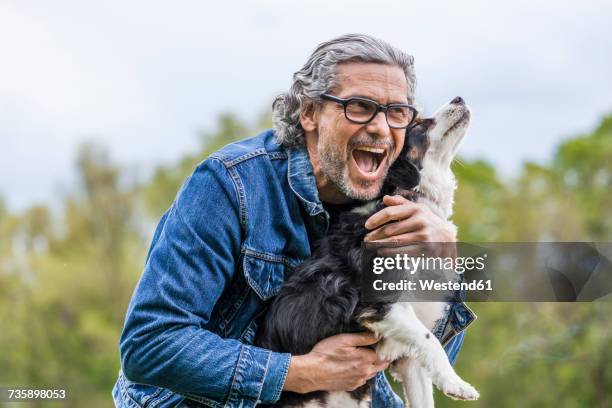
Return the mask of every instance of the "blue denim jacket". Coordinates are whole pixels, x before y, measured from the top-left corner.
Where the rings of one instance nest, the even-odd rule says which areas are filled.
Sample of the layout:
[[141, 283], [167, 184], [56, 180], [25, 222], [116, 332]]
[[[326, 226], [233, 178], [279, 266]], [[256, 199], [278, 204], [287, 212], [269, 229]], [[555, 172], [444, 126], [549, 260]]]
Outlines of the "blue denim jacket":
[[[255, 137], [226, 146], [201, 163], [183, 185], [171, 207], [163, 216], [155, 232], [143, 273], [130, 302], [120, 343], [121, 372], [112, 393], [117, 407], [253, 407], [258, 403], [275, 403], [280, 396], [290, 363], [290, 354], [272, 352], [252, 345], [257, 328], [258, 318], [294, 268], [310, 255], [310, 243], [326, 233], [330, 219], [319, 198], [311, 165], [306, 149], [285, 149], [277, 144], [271, 129]], [[462, 302], [449, 304], [448, 315], [439, 322], [434, 332], [445, 344], [450, 359], [453, 363], [463, 340], [462, 330], [475, 318]], [[373, 391], [373, 407], [404, 406], [392, 390], [381, 372], [377, 377]]]

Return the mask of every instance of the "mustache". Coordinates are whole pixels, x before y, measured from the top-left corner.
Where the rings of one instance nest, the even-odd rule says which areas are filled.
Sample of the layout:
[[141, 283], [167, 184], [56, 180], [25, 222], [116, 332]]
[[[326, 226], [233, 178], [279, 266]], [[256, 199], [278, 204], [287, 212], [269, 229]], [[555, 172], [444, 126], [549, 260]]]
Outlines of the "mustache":
[[393, 140], [382, 140], [378, 137], [371, 136], [366, 134], [367, 135], [361, 135], [354, 138], [349, 141], [348, 145], [349, 149], [351, 149], [361, 145], [366, 145], [374, 147], [385, 148], [392, 152], [395, 147], [395, 144]]

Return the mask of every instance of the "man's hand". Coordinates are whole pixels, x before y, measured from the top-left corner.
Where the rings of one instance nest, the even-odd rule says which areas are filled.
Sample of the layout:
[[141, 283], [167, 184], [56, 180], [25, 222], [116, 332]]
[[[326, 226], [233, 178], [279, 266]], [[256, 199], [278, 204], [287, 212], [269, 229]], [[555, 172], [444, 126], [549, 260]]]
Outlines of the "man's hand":
[[320, 390], [325, 391], [351, 391], [365, 384], [367, 380], [388, 367], [389, 361], [379, 359], [374, 350], [362, 346], [375, 344], [378, 340], [374, 334], [368, 332], [366, 333], [348, 334], [348, 333], [332, 336], [321, 341], [306, 355], [292, 356], [290, 366], [283, 390], [304, 393]]
[[371, 241], [397, 243], [436, 242], [456, 242], [456, 230], [453, 224], [439, 217], [423, 204], [412, 202], [401, 196], [395, 196], [383, 196], [383, 202], [387, 207], [372, 215], [365, 223], [366, 229], [371, 230], [365, 237], [364, 241]]

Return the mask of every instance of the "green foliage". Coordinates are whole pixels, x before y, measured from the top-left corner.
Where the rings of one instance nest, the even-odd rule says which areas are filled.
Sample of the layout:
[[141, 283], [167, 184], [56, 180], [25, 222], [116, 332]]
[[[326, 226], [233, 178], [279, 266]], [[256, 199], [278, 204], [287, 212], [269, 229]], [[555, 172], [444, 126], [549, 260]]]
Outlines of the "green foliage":
[[[500, 207], [507, 192], [505, 187], [499, 179], [492, 165], [482, 160], [478, 160], [471, 162], [457, 161], [453, 167], [459, 186], [456, 195], [454, 222], [461, 227], [459, 231], [459, 239], [463, 241], [478, 242], [495, 241], [499, 240], [499, 227], [503, 221], [503, 214]], [[477, 218], [479, 222], [472, 222]]]
[[224, 114], [219, 117], [216, 131], [212, 133], [205, 133], [201, 135], [202, 144], [199, 151], [192, 155], [185, 156], [177, 165], [165, 166], [158, 166], [155, 171], [152, 179], [147, 185], [143, 187], [143, 193], [147, 208], [151, 216], [156, 219], [169, 207], [179, 188], [182, 184], [187, 176], [192, 173], [197, 164], [214, 152], [220, 148], [245, 136], [251, 134], [243, 123], [231, 114]]
[[556, 181], [556, 185], [559, 190], [574, 193], [576, 201], [585, 217], [587, 234], [594, 240], [611, 240], [612, 234], [612, 208], [610, 204], [612, 196], [612, 114], [603, 119], [601, 123], [592, 134], [584, 135], [565, 142], [558, 149], [553, 162], [554, 173], [560, 176]]
[[[4, 323], [0, 335], [0, 385], [66, 386], [72, 395], [65, 407], [111, 407], [110, 392], [119, 368], [118, 342], [127, 305], [141, 271], [154, 223], [170, 205], [180, 185], [198, 163], [220, 147], [271, 125], [268, 112], [256, 126], [247, 126], [229, 113], [220, 117], [215, 131], [201, 135], [201, 148], [173, 165], [158, 166], [149, 181], [130, 186], [123, 177], [126, 172], [115, 164], [105, 149], [88, 143], [80, 148], [77, 164], [79, 187], [65, 199], [60, 212], [37, 205], [19, 214], [9, 212], [0, 197], [0, 320]], [[470, 328], [457, 365], [458, 371], [481, 390], [482, 399], [470, 407], [554, 406], [561, 400], [564, 407], [612, 406], [610, 397], [612, 386], [612, 330], [610, 301], [590, 304], [553, 304], [485, 303], [472, 305], [480, 319]], [[480, 159], [454, 165], [458, 181], [454, 219], [463, 241], [612, 240], [612, 141], [612, 116], [607, 116], [593, 132], [561, 143], [549, 164], [526, 163], [517, 180], [501, 180], [492, 164]], [[438, 407], [455, 406], [462, 404], [437, 395]], [[24, 403], [21, 407], [38, 406]]]

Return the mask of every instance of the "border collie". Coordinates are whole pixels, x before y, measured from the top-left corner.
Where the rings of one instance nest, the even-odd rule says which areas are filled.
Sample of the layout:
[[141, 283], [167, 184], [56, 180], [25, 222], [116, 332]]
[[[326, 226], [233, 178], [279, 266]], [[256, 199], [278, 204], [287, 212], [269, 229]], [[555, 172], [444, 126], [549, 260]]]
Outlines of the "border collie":
[[[296, 268], [272, 303], [262, 322], [254, 344], [275, 351], [301, 355], [310, 352], [314, 345], [323, 339], [339, 333], [370, 330], [383, 338], [376, 345], [377, 355], [392, 360], [391, 371], [395, 378], [402, 382], [407, 406], [419, 408], [434, 406], [432, 382], [443, 392], [454, 399], [473, 400], [479, 397], [478, 392], [455, 373], [441, 344], [431, 332], [435, 324], [445, 314], [445, 302], [395, 302], [365, 303], [360, 301], [361, 262], [364, 255], [363, 240], [367, 232], [363, 224], [370, 216], [385, 207], [379, 199], [342, 213], [331, 227], [327, 235], [315, 244], [312, 256]], [[469, 125], [470, 110], [461, 98], [457, 97], [437, 111], [433, 117], [421, 120], [407, 130], [404, 146], [400, 155], [389, 169], [383, 189], [384, 194], [400, 194], [413, 201], [422, 202], [443, 219], [447, 219], [451, 216], [456, 182], [450, 166]], [[363, 386], [351, 392], [334, 392], [318, 391], [305, 394], [283, 392], [276, 406], [293, 407], [370, 406], [372, 379]]]

